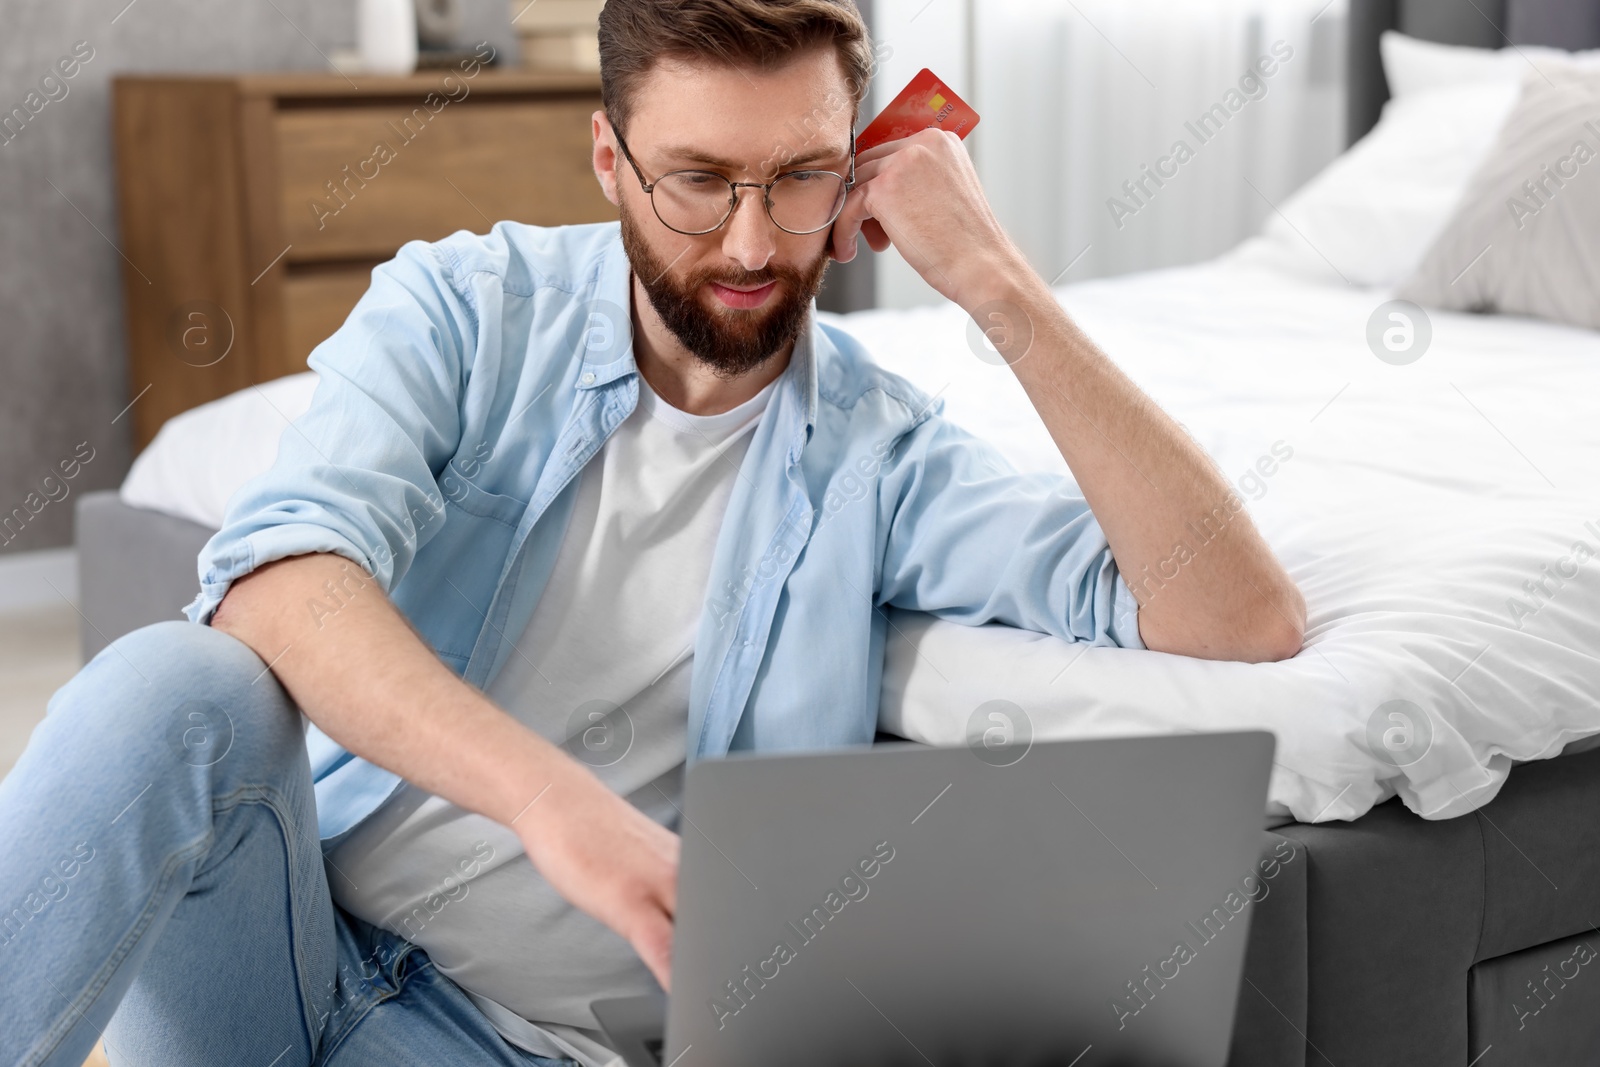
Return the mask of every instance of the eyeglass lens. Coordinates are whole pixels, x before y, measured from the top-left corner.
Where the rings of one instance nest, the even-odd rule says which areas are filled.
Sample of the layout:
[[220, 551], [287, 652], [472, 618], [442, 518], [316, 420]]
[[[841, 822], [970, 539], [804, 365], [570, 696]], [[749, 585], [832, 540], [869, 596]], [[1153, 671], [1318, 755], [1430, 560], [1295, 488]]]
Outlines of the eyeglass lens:
[[[667, 174], [657, 181], [652, 195], [655, 211], [663, 223], [672, 228], [687, 233], [704, 233], [717, 228], [731, 215], [733, 207], [733, 187], [724, 177], [708, 172], [682, 171]], [[769, 210], [773, 222], [782, 229], [797, 234], [815, 232], [832, 222], [842, 205], [846, 190], [845, 177], [829, 171], [797, 171], [779, 178], [771, 188]]]

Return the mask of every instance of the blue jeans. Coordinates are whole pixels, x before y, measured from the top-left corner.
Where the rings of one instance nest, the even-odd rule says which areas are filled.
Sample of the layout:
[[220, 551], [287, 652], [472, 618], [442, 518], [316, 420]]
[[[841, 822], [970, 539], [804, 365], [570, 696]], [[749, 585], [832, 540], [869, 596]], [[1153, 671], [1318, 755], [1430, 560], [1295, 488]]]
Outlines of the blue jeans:
[[316, 828], [315, 803], [298, 710], [250, 648], [220, 631], [183, 621], [149, 626], [115, 641], [55, 695], [20, 761], [0, 785], [0, 1065], [79, 1067], [102, 1033], [114, 1065], [301, 1067], [310, 1065], [563, 1064], [510, 1047], [452, 981], [435, 970], [424, 951], [333, 906]]

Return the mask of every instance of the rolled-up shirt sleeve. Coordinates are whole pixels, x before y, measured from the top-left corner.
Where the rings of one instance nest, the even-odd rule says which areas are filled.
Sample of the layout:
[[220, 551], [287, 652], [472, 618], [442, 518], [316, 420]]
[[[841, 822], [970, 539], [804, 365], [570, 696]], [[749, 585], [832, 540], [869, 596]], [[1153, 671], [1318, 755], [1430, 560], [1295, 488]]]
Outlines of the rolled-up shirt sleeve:
[[308, 364], [320, 377], [309, 409], [284, 428], [274, 466], [242, 487], [229, 501], [222, 528], [207, 542], [198, 559], [200, 593], [184, 610], [190, 621], [208, 623], [233, 582], [273, 560], [311, 553], [336, 553], [364, 568], [389, 592], [408, 569], [417, 552], [446, 520], [437, 477], [457, 448], [461, 437], [460, 401], [474, 344], [477, 316], [436, 246], [412, 241], [394, 259], [374, 268], [371, 286], [339, 329], [313, 351]]
[[879, 504], [883, 546], [878, 587], [880, 602], [972, 625], [998, 622], [1079, 642], [1141, 649], [1136, 600], [1120, 574], [1101, 527], [1071, 481], [1057, 475], [1018, 472], [994, 446], [949, 421], [936, 411], [901, 437], [879, 477]]

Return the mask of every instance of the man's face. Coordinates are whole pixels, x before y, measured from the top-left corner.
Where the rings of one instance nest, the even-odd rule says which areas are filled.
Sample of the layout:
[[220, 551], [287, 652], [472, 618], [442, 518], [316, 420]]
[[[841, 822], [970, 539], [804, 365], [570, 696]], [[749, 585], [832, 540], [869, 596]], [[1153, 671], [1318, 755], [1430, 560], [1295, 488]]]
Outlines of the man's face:
[[[739, 206], [722, 228], [699, 236], [682, 235], [663, 224], [603, 120], [597, 120], [596, 167], [608, 196], [619, 206], [625, 250], [654, 311], [679, 342], [718, 375], [730, 379], [751, 370], [797, 338], [827, 266], [829, 229], [803, 236], [780, 230], [767, 214], [760, 189], [739, 188]], [[780, 69], [760, 71], [665, 60], [638, 87], [624, 137], [647, 183], [670, 171], [687, 169], [713, 171], [735, 182], [766, 182], [795, 169], [825, 169], [847, 174], [854, 106], [834, 49], [822, 48], [800, 54]]]

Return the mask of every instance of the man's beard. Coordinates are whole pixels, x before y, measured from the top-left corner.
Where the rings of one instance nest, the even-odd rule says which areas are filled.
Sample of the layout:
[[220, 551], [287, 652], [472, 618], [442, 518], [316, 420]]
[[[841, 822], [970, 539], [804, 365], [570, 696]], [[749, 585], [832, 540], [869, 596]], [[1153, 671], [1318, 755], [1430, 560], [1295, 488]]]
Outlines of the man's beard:
[[[621, 208], [621, 233], [625, 251], [657, 315], [682, 345], [721, 379], [732, 379], [751, 370], [797, 340], [806, 322], [810, 304], [820, 288], [829, 260], [825, 251], [809, 269], [771, 263], [759, 271], [748, 271], [736, 265], [724, 268], [701, 268], [678, 282], [670, 276], [670, 264], [664, 263], [652, 251], [626, 207]], [[774, 281], [781, 283], [762, 308], [708, 310], [699, 299], [700, 290], [711, 281], [742, 289]]]

